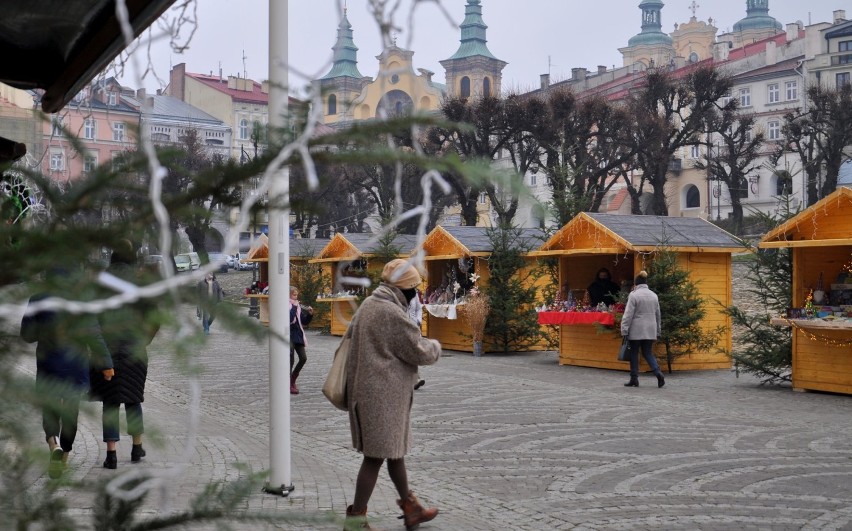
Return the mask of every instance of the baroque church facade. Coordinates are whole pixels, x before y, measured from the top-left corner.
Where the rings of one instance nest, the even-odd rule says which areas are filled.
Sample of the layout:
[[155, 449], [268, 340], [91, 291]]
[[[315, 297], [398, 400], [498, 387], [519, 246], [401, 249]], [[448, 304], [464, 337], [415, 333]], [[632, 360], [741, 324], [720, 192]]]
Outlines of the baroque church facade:
[[378, 54], [378, 72], [375, 78], [362, 75], [358, 67], [358, 48], [355, 43], [353, 30], [345, 11], [338, 27], [332, 65], [328, 73], [317, 81], [322, 94], [323, 123], [333, 127], [342, 127], [354, 121], [368, 120], [401, 113], [426, 113], [438, 111], [445, 97], [465, 97], [500, 94], [502, 86], [502, 70], [508, 64], [494, 56], [488, 48], [486, 34], [487, 26], [483, 21], [481, 0], [468, 0], [465, 9], [465, 17], [460, 27], [461, 34], [459, 49], [450, 57], [440, 62], [445, 71], [446, 85], [432, 80], [435, 73], [422, 67], [415, 69], [413, 60], [414, 52], [400, 48], [394, 41]]

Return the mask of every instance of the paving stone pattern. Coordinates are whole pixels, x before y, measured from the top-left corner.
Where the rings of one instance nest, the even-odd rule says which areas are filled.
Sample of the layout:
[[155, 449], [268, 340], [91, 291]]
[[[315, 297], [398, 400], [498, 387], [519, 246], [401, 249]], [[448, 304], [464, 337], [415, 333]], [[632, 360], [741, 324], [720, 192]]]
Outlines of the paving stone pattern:
[[[427, 385], [416, 393], [413, 412], [413, 448], [406, 459], [411, 487], [425, 503], [440, 507], [441, 515], [420, 529], [486, 530], [506, 529], [852, 529], [852, 397], [815, 393], [793, 393], [789, 388], [761, 387], [751, 378], [728, 371], [677, 373], [667, 377], [667, 385], [659, 390], [652, 374], [641, 375], [639, 388], [624, 388], [625, 372], [558, 366], [556, 352], [473, 357], [469, 354], [447, 351], [437, 365], [421, 370]], [[98, 417], [84, 417], [74, 457], [74, 479], [98, 479], [136, 470], [171, 470], [177, 474], [166, 490], [154, 493], [144, 512], [153, 513], [164, 498], [179, 510], [209, 482], [233, 480], [244, 473], [235, 463], [243, 463], [258, 471], [268, 466], [268, 356], [266, 344], [252, 344], [217, 322], [197, 353], [205, 369], [200, 377], [202, 396], [196, 444], [186, 453], [190, 398], [187, 379], [173, 363], [165, 333], [153, 342], [145, 409], [148, 455], [140, 466], [129, 464], [130, 443], [125, 436], [119, 446], [119, 470], [102, 469], [103, 451]], [[250, 496], [247, 507], [279, 511], [283, 517], [311, 513], [342, 515], [352, 499], [360, 457], [351, 447], [347, 416], [327, 403], [319, 390], [339, 339], [309, 332], [308, 362], [298, 383], [303, 393], [292, 398], [292, 460], [294, 492], [287, 498], [259, 493]], [[382, 529], [403, 529], [392, 484], [383, 471], [370, 504], [371, 521]], [[92, 511], [92, 499], [68, 488], [64, 494], [82, 521]], [[336, 529], [340, 526], [328, 523], [283, 523], [275, 529]], [[236, 525], [236, 529], [264, 528], [255, 523]], [[39, 488], [45, 480], [40, 476], [29, 488]]]

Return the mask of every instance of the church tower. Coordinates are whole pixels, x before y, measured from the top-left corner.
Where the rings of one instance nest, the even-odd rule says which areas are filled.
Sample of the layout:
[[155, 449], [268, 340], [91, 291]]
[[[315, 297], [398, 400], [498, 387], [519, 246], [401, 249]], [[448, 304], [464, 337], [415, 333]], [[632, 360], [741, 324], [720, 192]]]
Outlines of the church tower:
[[357, 67], [357, 53], [358, 49], [354, 42], [352, 27], [348, 20], [345, 8], [338, 29], [336, 43], [333, 48], [333, 65], [329, 72], [319, 80], [324, 110], [323, 115], [325, 124], [333, 124], [351, 119], [350, 102], [358, 96], [364, 86], [369, 80], [360, 73]]
[[747, 13], [746, 17], [734, 24], [733, 31], [727, 35], [720, 36], [720, 40], [726, 40], [732, 42], [734, 47], [740, 47], [775, 35], [783, 31], [782, 24], [769, 15], [769, 0], [746, 0], [746, 9]]
[[453, 56], [439, 63], [445, 68], [448, 97], [465, 97], [500, 96], [502, 81], [502, 71], [508, 63], [496, 58], [488, 49], [486, 35], [487, 26], [482, 19], [482, 11], [481, 0], [468, 0], [465, 11], [465, 18], [460, 27], [461, 31], [460, 47]]
[[639, 7], [642, 12], [642, 31], [628, 40], [628, 46], [619, 49], [623, 56], [623, 66], [629, 66], [639, 62], [647, 66], [662, 66], [669, 65], [675, 56], [672, 38], [662, 31], [661, 14], [664, 3], [660, 0], [642, 0]]

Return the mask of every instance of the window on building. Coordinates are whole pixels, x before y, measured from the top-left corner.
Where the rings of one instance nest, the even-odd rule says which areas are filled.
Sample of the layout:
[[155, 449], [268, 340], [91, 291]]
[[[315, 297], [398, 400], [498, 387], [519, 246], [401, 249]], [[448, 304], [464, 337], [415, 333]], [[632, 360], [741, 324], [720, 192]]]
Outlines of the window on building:
[[732, 94], [730, 90], [724, 94], [721, 100], [721, 103], [723, 107], [728, 105], [732, 99]]
[[49, 161], [51, 171], [62, 171], [64, 168], [64, 156], [62, 152], [52, 152], [50, 155], [50, 163]]
[[170, 141], [170, 138], [168, 134], [159, 132], [157, 133], [152, 133], [151, 137], [152, 141], [160, 143], [166, 143]]
[[249, 133], [248, 120], [242, 118], [239, 123], [239, 135], [240, 139], [245, 140], [249, 139]]
[[780, 91], [778, 83], [768, 84], [768, 103], [776, 103], [780, 101]]
[[751, 107], [751, 92], [749, 87], [739, 89], [740, 107]]
[[117, 122], [113, 124], [113, 140], [118, 142], [124, 141], [125, 137], [125, 124], [122, 122]]
[[337, 115], [337, 100], [336, 95], [332, 94], [328, 98], [328, 110], [327, 115]]
[[798, 81], [789, 81], [785, 83], [786, 95], [786, 101], [794, 100], [798, 99]]
[[529, 182], [530, 186], [537, 186], [537, 172], [535, 173], [531, 173], [529, 177]]
[[491, 82], [489, 78], [485, 77], [483, 81], [483, 97], [490, 97], [491, 95]]
[[481, 204], [485, 204], [487, 199], [487, 193], [483, 191], [483, 192], [480, 193], [479, 198], [479, 203]]
[[91, 154], [87, 154], [84, 158], [83, 171], [86, 173], [91, 173], [95, 171], [97, 167], [97, 157]]
[[745, 131], [744, 136], [745, 143], [746, 142], [751, 142], [753, 137], [752, 128], [750, 127]]
[[836, 74], [836, 87], [839, 88], [845, 85], [850, 84], [850, 72], [845, 72]]
[[95, 139], [95, 123], [94, 119], [89, 118], [84, 121], [84, 128], [83, 135], [85, 139]]
[[768, 121], [767, 130], [767, 139], [771, 141], [780, 140], [781, 138], [781, 130], [780, 121]]
[[842, 52], [845, 51], [852, 51], [852, 41], [842, 41], [838, 43], [838, 51]]
[[115, 91], [112, 91], [108, 92], [108, 105], [111, 106], [116, 106], [117, 104], [117, 94]]
[[469, 98], [471, 94], [471, 85], [470, 78], [466, 76], [461, 78], [460, 87], [460, 96], [463, 98]]
[[685, 197], [685, 208], [700, 208], [700, 192], [696, 186], [692, 185], [688, 185], [686, 190]]
[[691, 63], [696, 63], [699, 61], [699, 57], [697, 53], [695, 52], [691, 52], [688, 58], [688, 62]]
[[776, 196], [786, 196], [792, 194], [792, 177], [789, 173], [783, 172], [777, 176], [776, 185]]
[[690, 146], [690, 158], [694, 159], [698, 159], [700, 156], [700, 146], [698, 145], [694, 145]]
[[62, 135], [63, 120], [61, 116], [55, 116], [51, 118], [52, 130], [52, 136], [58, 136]]

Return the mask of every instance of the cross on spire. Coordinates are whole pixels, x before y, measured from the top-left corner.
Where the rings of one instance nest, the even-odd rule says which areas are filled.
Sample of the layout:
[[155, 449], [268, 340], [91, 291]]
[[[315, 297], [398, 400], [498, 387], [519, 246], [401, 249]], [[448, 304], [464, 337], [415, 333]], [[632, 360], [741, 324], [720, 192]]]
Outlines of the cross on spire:
[[701, 6], [694, 0], [690, 4], [689, 8], [692, 12], [693, 14], [693, 18], [696, 17], [696, 13], [697, 9]]

